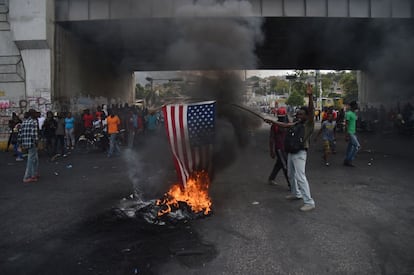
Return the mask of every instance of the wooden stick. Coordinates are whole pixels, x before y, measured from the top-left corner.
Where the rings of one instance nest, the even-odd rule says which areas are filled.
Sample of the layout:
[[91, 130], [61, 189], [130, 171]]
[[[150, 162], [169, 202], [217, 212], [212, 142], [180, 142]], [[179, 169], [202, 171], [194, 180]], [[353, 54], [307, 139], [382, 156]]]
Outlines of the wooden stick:
[[262, 119], [263, 120], [265, 120], [265, 118], [257, 113], [249, 109], [244, 107], [237, 104], [231, 103], [228, 104], [231, 105], [235, 107], [239, 108], [252, 114]]

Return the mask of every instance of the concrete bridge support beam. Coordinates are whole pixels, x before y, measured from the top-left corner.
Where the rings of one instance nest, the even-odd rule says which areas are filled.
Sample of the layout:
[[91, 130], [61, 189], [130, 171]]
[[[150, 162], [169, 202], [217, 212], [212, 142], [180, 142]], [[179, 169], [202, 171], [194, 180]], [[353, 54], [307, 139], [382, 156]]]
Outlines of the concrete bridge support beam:
[[120, 69], [122, 60], [111, 60], [109, 53], [97, 52], [95, 46], [75, 36], [71, 31], [67, 31], [62, 27], [56, 24], [56, 54], [55, 93], [53, 97], [53, 101], [56, 109], [64, 111], [69, 110], [73, 112], [78, 112], [87, 108], [94, 109], [99, 105], [106, 104], [108, 105], [129, 103], [133, 102], [135, 89], [135, 78], [133, 72]]
[[[24, 91], [14, 92], [14, 99], [19, 98], [19, 106], [23, 110], [30, 108], [34, 108], [44, 112], [50, 108], [51, 100], [51, 95], [53, 92], [53, 57], [54, 25], [54, 18], [55, 12], [54, 0], [40, 0], [36, 1], [14, 0], [9, 2], [9, 16], [8, 20], [12, 37], [11, 43], [18, 47], [18, 56], [22, 59], [21, 69], [24, 73]], [[20, 101], [24, 100], [24, 104]]]
[[414, 68], [413, 68], [407, 72], [400, 71], [398, 67], [388, 69], [394, 72], [393, 74], [384, 75], [376, 71], [372, 71], [368, 70], [360, 71], [358, 75], [359, 101], [361, 107], [368, 106], [372, 106], [379, 107], [382, 103], [388, 111], [391, 108], [395, 109], [408, 103], [414, 104], [414, 89], [411, 81], [405, 78], [405, 74], [413, 72]]

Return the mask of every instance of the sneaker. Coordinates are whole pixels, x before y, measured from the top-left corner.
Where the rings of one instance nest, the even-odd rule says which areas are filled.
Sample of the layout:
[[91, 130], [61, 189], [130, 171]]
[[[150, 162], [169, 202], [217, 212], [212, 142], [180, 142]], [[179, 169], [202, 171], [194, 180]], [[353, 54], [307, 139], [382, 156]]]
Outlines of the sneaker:
[[37, 180], [38, 179], [30, 178], [26, 178], [28, 179], [23, 179], [23, 182], [26, 183], [36, 182]]
[[24, 161], [24, 159], [22, 158], [18, 158], [20, 157], [16, 158], [16, 161]]
[[63, 154], [63, 156], [64, 158], [68, 156], [67, 154]]
[[356, 167], [349, 161], [345, 160], [344, 162], [344, 166], [352, 167]]
[[71, 148], [71, 150], [74, 150], [75, 149], [73, 145]]
[[268, 183], [270, 185], [278, 185], [278, 183], [274, 180], [269, 180]]
[[294, 195], [290, 194], [285, 197], [287, 200], [299, 200], [303, 198], [299, 197], [298, 197]]
[[314, 209], [315, 209], [315, 205], [311, 204], [305, 204], [299, 209], [304, 212], [310, 211]]
[[325, 163], [326, 166], [330, 166], [330, 163], [329, 162], [325, 162]]

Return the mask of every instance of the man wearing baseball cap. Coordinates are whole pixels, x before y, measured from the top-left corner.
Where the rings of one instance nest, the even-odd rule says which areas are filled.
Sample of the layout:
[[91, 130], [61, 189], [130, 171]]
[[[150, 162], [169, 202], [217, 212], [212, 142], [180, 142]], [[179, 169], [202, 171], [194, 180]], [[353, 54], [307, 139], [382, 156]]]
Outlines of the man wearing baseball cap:
[[[276, 156], [276, 162], [268, 178], [268, 183], [272, 185], [277, 185], [275, 179], [280, 169], [282, 169], [290, 190], [290, 185], [287, 172], [287, 155], [284, 148], [284, 142], [287, 132], [286, 128], [279, 127], [278, 125], [273, 123], [270, 129], [269, 143], [270, 155], [273, 160]], [[279, 107], [276, 112], [279, 122], [288, 122], [286, 107]]]

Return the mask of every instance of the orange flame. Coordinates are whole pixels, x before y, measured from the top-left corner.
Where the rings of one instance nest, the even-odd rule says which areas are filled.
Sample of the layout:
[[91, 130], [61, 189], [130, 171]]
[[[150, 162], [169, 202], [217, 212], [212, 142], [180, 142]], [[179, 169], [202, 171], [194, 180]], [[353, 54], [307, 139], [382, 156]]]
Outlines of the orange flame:
[[203, 211], [204, 215], [206, 215], [211, 212], [211, 207], [210, 209], [212, 203], [209, 197], [208, 192], [210, 181], [208, 173], [204, 171], [194, 172], [187, 181], [185, 187], [178, 183], [173, 185], [167, 193], [165, 194], [163, 199], [157, 200], [156, 204], [165, 206], [165, 209], [159, 211], [157, 216], [161, 216], [172, 211], [172, 207], [178, 208], [179, 206], [178, 202], [184, 202], [191, 207], [192, 211], [196, 213]]

